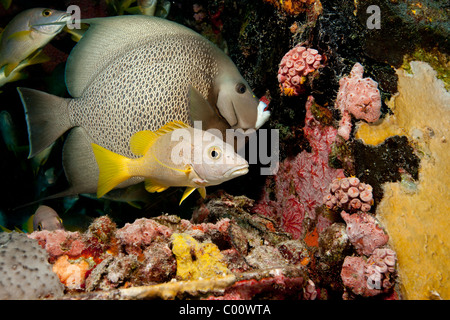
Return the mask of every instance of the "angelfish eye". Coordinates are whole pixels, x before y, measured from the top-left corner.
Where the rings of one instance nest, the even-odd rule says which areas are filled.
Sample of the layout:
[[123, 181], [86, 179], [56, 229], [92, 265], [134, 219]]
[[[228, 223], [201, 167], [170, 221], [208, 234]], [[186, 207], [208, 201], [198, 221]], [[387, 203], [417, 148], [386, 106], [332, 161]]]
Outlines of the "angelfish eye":
[[211, 159], [216, 160], [220, 158], [221, 156], [221, 152], [219, 148], [215, 147], [211, 147], [209, 150], [208, 154]]
[[51, 16], [52, 15], [52, 11], [49, 9], [45, 9], [44, 11], [43, 9], [42, 16], [47, 17]]
[[37, 227], [38, 232], [39, 231], [42, 231], [43, 230], [42, 223], [39, 223]]
[[237, 93], [241, 94], [245, 93], [247, 88], [246, 87], [244, 84], [240, 83], [238, 83], [235, 88]]

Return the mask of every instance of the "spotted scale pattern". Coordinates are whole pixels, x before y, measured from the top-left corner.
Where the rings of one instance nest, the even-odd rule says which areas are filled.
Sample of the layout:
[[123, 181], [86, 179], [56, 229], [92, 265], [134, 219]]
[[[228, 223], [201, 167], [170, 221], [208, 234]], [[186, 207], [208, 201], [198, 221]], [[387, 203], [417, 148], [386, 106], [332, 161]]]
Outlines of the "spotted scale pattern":
[[132, 158], [136, 157], [129, 148], [129, 142], [132, 135], [136, 132], [143, 130], [156, 130], [168, 122], [178, 120], [189, 123], [189, 111], [188, 92], [190, 83], [207, 98], [213, 89], [213, 81], [218, 72], [218, 65], [213, 53], [213, 46], [199, 37], [183, 34], [181, 35], [168, 35], [138, 44], [131, 50], [114, 60], [101, 71], [84, 91], [80, 98], [74, 99], [69, 104], [70, 121], [76, 126], [82, 126], [96, 143], [112, 151]]

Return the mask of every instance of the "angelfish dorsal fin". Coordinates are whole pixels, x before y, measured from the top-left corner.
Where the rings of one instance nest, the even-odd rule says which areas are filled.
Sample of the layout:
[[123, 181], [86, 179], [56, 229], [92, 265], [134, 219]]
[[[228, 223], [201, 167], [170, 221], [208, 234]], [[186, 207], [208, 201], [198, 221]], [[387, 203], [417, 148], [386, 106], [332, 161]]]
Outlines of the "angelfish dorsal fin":
[[135, 49], [137, 44], [142, 45], [143, 42], [150, 42], [156, 37], [163, 37], [166, 35], [195, 34], [192, 30], [168, 20], [155, 17], [151, 17], [142, 15], [125, 15], [121, 16], [117, 16], [87, 19], [81, 19], [81, 23], [90, 24], [89, 28], [71, 52], [66, 63], [66, 85], [69, 92], [72, 97], [80, 97], [84, 91], [92, 82], [107, 66], [112, 64], [117, 58]]
[[190, 127], [184, 123], [180, 121], [174, 121], [166, 124], [156, 131], [145, 130], [136, 133], [131, 137], [130, 142], [130, 148], [133, 153], [137, 155], [144, 155], [148, 150], [155, 142], [158, 138], [165, 134], [177, 129]]

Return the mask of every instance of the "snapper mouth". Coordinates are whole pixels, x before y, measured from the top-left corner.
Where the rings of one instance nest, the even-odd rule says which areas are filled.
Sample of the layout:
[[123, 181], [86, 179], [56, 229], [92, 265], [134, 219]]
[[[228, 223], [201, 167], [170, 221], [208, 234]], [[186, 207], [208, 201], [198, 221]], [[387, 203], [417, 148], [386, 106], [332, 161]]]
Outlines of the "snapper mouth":
[[[36, 29], [36, 27], [45, 27], [39, 29], [39, 32], [45, 34], [52, 35], [52, 34], [60, 32], [65, 25], [70, 21], [72, 14], [68, 13], [66, 13], [61, 15], [58, 19], [53, 22], [37, 24], [34, 24], [30, 26], [34, 29]], [[51, 30], [47, 30], [44, 28], [49, 26], [59, 26], [58, 30], [57, 31]]]
[[248, 164], [245, 164], [240, 166], [234, 167], [230, 169], [224, 173], [224, 178], [230, 179], [235, 177], [247, 174], [249, 170], [248, 169]]

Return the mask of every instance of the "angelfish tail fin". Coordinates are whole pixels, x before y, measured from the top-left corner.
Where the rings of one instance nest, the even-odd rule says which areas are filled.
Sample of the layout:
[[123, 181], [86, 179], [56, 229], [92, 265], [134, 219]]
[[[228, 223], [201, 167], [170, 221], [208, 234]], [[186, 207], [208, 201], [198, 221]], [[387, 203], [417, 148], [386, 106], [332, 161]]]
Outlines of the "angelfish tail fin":
[[49, 146], [65, 132], [72, 127], [69, 117], [68, 106], [70, 99], [66, 99], [37, 90], [26, 88], [17, 88], [24, 107], [28, 131], [28, 135], [30, 147], [29, 159]]

